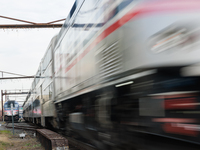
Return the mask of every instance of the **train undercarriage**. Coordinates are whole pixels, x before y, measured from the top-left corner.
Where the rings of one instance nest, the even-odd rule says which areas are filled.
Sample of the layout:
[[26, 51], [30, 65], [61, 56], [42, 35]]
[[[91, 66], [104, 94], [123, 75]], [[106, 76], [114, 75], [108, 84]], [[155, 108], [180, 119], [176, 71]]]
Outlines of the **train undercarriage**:
[[[165, 145], [166, 145], [166, 149], [188, 148], [188, 146], [193, 147], [198, 147], [198, 139], [193, 137], [192, 133], [187, 133], [187, 130], [178, 132], [174, 131], [174, 129], [180, 130], [179, 128], [167, 127], [172, 124], [184, 124], [181, 122], [174, 122], [162, 121], [167, 119], [176, 120], [180, 120], [195, 119], [197, 123], [199, 118], [194, 118], [189, 112], [195, 113], [199, 108], [197, 106], [193, 108], [188, 105], [193, 102], [198, 102], [199, 98], [199, 87], [200, 81], [198, 77], [181, 77], [180, 72], [181, 68], [171, 68], [157, 69], [156, 73], [109, 86], [56, 104], [57, 116], [57, 125], [61, 132], [92, 145], [96, 146], [100, 149], [109, 149], [113, 148], [126, 149], [149, 149], [159, 149]], [[159, 141], [160, 144], [156, 146], [154, 145], [155, 141]], [[176, 103], [169, 104], [172, 99]], [[184, 112], [188, 112], [188, 114], [183, 115]], [[189, 107], [182, 107], [184, 104]], [[173, 107], [172, 105], [177, 105], [177, 107]], [[174, 142], [179, 143], [174, 145]], [[165, 141], [169, 142], [167, 145]], [[195, 125], [190, 123], [189, 125]]]
[[[12, 116], [9, 116], [5, 115], [4, 117], [4, 121], [12, 121]], [[14, 115], [13, 117], [14, 121], [18, 121], [19, 117], [19, 115]]]

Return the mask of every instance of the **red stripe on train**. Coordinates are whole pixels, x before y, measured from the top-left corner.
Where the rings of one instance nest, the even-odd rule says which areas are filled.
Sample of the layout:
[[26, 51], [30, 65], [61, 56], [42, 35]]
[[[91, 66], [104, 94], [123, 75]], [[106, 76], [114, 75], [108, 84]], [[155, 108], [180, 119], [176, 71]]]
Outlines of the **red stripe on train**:
[[194, 129], [197, 128], [197, 125], [188, 124], [186, 125], [187, 124], [184, 125], [176, 123], [166, 123], [162, 125], [163, 130], [167, 133], [176, 134], [184, 135], [188, 136], [192, 136], [194, 137], [198, 136], [199, 133], [198, 130]]
[[152, 121], [155, 122], [163, 122], [178, 123], [194, 123], [198, 121], [196, 119], [184, 118], [153, 118]]
[[175, 99], [165, 100], [164, 105], [165, 105], [165, 109], [196, 109], [198, 106], [198, 104], [195, 98], [182, 98], [178, 99]]

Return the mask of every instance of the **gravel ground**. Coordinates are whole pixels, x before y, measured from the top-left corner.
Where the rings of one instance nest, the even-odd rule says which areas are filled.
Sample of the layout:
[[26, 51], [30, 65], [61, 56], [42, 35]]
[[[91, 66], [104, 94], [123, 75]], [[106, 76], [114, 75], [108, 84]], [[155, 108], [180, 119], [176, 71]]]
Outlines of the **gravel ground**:
[[6, 129], [4, 125], [6, 124], [2, 122], [4, 121], [0, 121], [0, 130], [5, 130]]

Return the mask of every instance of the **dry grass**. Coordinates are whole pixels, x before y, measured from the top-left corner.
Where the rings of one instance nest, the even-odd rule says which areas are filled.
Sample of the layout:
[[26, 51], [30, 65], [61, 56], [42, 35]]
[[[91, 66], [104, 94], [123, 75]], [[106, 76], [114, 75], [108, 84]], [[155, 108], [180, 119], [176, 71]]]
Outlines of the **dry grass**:
[[25, 139], [22, 139], [20, 138], [16, 135], [12, 135], [12, 134], [10, 131], [6, 130], [1, 130], [0, 133], [0, 150], [44, 150], [44, 149], [41, 145], [37, 140], [38, 139], [28, 136], [26, 136]]

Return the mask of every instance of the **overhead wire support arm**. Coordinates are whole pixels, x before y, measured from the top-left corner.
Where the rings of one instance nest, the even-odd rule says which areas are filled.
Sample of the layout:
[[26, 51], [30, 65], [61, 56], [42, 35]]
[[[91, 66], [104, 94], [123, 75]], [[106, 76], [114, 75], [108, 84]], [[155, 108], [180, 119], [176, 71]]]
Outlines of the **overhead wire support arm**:
[[14, 79], [21, 79], [34, 78], [44, 78], [46, 77], [34, 76], [25, 76], [21, 77], [6, 77], [0, 78], [0, 80], [11, 79], [11, 80]]
[[26, 76], [22, 77], [6, 77], [0, 78], [0, 80], [9, 79], [21, 79], [34, 78], [36, 76]]
[[22, 76], [27, 76], [25, 75], [18, 74], [14, 73], [3, 71], [1, 71], [0, 72], [2, 72], [2, 75], [4, 73], [13, 75]]
[[66, 18], [62, 19], [50, 22], [46, 23], [47, 24], [51, 24], [57, 22], [64, 21], [65, 19]]
[[[0, 71], [1, 72], [2, 72], [2, 78], [0, 78], [0, 80], [9, 79], [21, 79], [34, 78], [44, 78], [46, 77], [36, 76], [28, 76], [14, 73], [3, 71]], [[14, 75], [20, 76], [22, 77], [3, 77], [3, 73]]]
[[6, 93], [6, 92], [1, 94], [6, 95], [18, 95], [25, 94], [29, 94], [29, 92], [16, 92]]
[[53, 21], [46, 23], [37, 23], [33, 22], [20, 19], [14, 18], [3, 16], [0, 15], [0, 18], [4, 18], [6, 19], [13, 20], [26, 23], [28, 24], [0, 24], [0, 29], [3, 28], [3, 29], [12, 28], [20, 28], [18, 29], [23, 28], [21, 29], [26, 28], [58, 28], [62, 27], [63, 24], [52, 24], [58, 22], [66, 20], [64, 19], [66, 18], [62, 19]]
[[19, 19], [9, 17], [3, 16], [0, 15], [0, 18], [5, 18], [6, 19], [18, 21], [32, 24], [38, 24], [33, 22], [32, 22]]
[[62, 27], [63, 24], [49, 24], [43, 23], [45, 24], [41, 24], [37, 23], [39, 24], [33, 24], [35, 25], [29, 24], [9, 24], [5, 25], [7, 24], [3, 25], [0, 25], [0, 29], [9, 29], [9, 28], [13, 29], [17, 29], [32, 28], [58, 28]]

